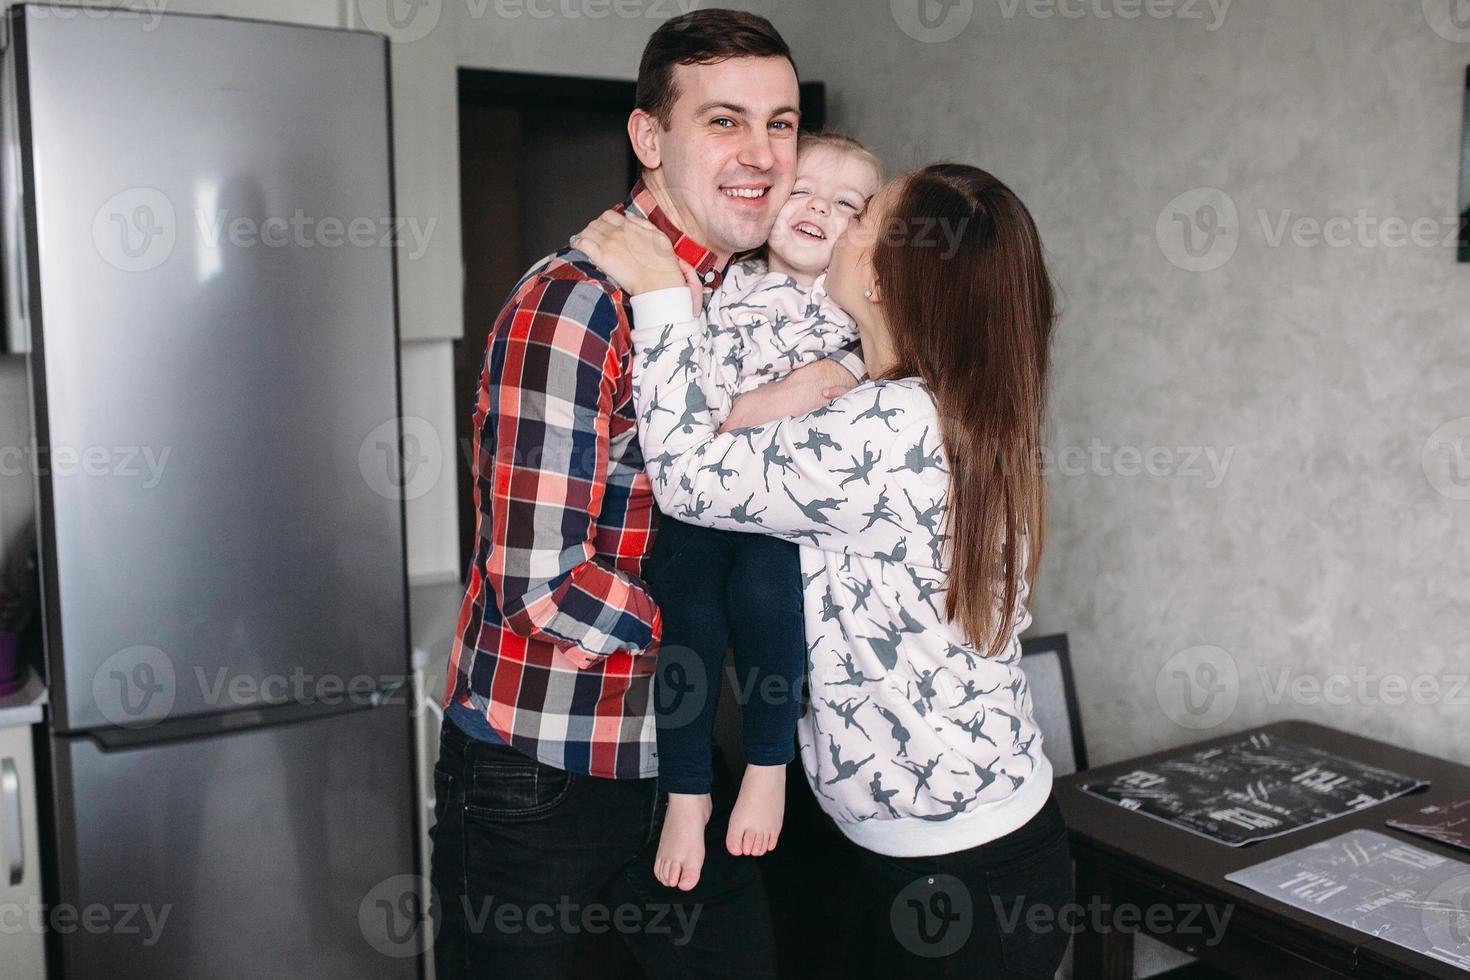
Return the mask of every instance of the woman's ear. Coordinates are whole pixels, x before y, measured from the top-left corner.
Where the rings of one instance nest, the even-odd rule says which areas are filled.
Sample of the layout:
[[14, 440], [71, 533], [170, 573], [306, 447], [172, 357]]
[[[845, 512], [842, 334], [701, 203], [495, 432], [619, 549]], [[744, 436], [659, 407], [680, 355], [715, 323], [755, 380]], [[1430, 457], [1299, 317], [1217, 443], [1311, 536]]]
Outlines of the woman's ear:
[[651, 170], [657, 168], [661, 162], [657, 135], [658, 123], [655, 117], [642, 109], [635, 109], [630, 113], [627, 128], [629, 139], [635, 154], [644, 168]]
[[864, 292], [864, 297], [871, 302], [876, 303], [881, 302], [881, 291], [876, 275], [870, 281], [868, 286]]

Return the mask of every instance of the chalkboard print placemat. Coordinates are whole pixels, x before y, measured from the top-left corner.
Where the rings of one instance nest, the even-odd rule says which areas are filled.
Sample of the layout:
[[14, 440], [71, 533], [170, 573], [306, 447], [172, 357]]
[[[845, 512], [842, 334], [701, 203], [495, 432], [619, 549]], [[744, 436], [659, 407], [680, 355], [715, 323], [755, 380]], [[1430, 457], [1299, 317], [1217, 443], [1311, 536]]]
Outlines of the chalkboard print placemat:
[[1289, 905], [1461, 968], [1470, 969], [1470, 865], [1423, 849], [1376, 831], [1358, 829], [1226, 875], [1226, 879]]
[[1447, 804], [1431, 804], [1420, 808], [1413, 819], [1390, 819], [1385, 822], [1389, 826], [1432, 839], [1451, 846], [1470, 851], [1470, 796]]
[[1427, 784], [1421, 780], [1373, 767], [1285, 738], [1258, 733], [1235, 743], [1188, 753], [1121, 774], [1105, 783], [1087, 783], [1081, 787], [1085, 792], [1229, 846], [1238, 846], [1274, 837], [1385, 801]]

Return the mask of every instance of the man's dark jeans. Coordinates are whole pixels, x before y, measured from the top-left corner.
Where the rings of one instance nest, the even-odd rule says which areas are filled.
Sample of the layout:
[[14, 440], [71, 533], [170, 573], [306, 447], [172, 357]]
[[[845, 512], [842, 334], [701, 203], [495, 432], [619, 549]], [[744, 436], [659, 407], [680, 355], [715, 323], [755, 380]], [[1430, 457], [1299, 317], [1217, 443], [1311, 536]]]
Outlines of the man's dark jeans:
[[733, 858], [724, 850], [729, 783], [717, 780], [714, 818], [707, 829], [707, 855], [700, 881], [690, 893], [663, 887], [651, 874], [667, 799], [655, 779], [615, 780], [570, 773], [542, 764], [515, 749], [472, 739], [448, 719], [441, 730], [441, 754], [434, 773], [436, 804], [431, 877], [439, 932], [434, 948], [438, 979], [551, 980], [572, 976], [576, 943], [581, 932], [618, 932], [650, 978], [764, 978], [776, 976], [771, 924], [764, 890], [754, 860]]

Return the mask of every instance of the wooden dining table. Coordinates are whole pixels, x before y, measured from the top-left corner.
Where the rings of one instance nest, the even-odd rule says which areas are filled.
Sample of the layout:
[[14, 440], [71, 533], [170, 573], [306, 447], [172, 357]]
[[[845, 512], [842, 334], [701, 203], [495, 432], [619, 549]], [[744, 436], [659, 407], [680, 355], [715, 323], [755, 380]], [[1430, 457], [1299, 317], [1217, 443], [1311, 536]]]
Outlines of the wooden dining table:
[[[1386, 826], [1387, 818], [1413, 819], [1421, 806], [1470, 797], [1470, 767], [1320, 724], [1294, 719], [1235, 733], [1058, 778], [1054, 790], [1068, 824], [1076, 870], [1078, 914], [1075, 918], [1074, 975], [1078, 978], [1132, 978], [1135, 934], [1142, 932], [1218, 970], [1240, 978], [1470, 978], [1470, 972], [1284, 903], [1225, 879], [1227, 874], [1358, 828], [1370, 829], [1470, 865], [1470, 852]], [[1372, 766], [1392, 770], [1429, 783], [1411, 793], [1269, 839], [1233, 847], [1127, 809], [1079, 788], [1188, 752], [1233, 743], [1258, 732], [1293, 740]]]

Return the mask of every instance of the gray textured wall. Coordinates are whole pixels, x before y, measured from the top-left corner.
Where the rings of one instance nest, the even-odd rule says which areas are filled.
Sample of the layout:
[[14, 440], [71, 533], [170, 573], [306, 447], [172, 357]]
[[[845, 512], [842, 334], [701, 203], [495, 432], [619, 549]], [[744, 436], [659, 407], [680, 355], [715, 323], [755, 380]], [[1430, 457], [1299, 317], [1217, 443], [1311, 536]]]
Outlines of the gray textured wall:
[[953, 4], [936, 37], [914, 17], [915, 0], [852, 3], [786, 5], [774, 16], [798, 47], [804, 73], [831, 84], [834, 122], [875, 145], [894, 170], [945, 157], [984, 166], [1011, 184], [1035, 212], [1066, 300], [1055, 348], [1050, 539], [1036, 604], [1036, 630], [1071, 633], [1085, 729], [1099, 763], [1281, 718], [1303, 717], [1470, 762], [1470, 324], [1470, 265], [1457, 265], [1452, 247], [1464, 77], [1470, 34], [1448, 18], [1449, 2], [1303, 0], [1153, 5], [1104, 0], [1059, 5], [998, 0]]
[[[1290, 0], [955, 0], [806, 0], [731, 4], [770, 15], [792, 44], [804, 77], [827, 81], [831, 122], [870, 142], [894, 171], [945, 157], [980, 164], [1012, 184], [1035, 212], [1066, 300], [1055, 349], [1049, 549], [1036, 602], [1037, 630], [1072, 634], [1085, 730], [1100, 763], [1276, 719], [1303, 716], [1470, 762], [1470, 443], [1470, 273], [1440, 241], [1453, 235], [1463, 85], [1470, 35], [1449, 18], [1451, 0]], [[456, 23], [457, 58], [465, 65], [631, 78], [647, 34], [688, 0], [621, 6], [640, 16], [534, 16], [526, 6], [484, 7]]]

